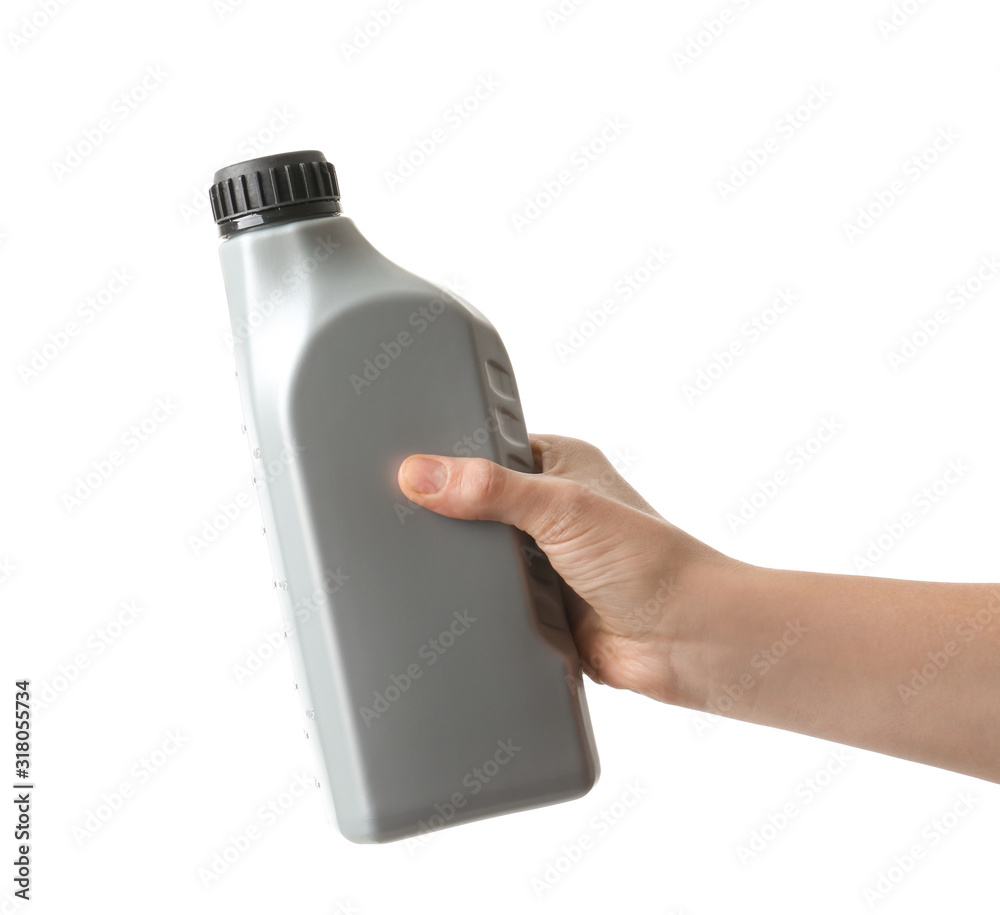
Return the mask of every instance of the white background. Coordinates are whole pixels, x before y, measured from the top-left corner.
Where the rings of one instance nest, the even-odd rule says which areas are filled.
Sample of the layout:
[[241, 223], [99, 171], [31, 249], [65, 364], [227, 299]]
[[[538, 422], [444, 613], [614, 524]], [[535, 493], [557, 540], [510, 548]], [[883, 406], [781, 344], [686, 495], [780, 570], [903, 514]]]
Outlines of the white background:
[[[0, 262], [4, 290], [0, 396], [5, 411], [0, 543], [3, 683], [30, 676], [35, 698], [34, 912], [444, 912], [863, 912], [881, 874], [892, 882], [875, 910], [996, 912], [997, 787], [975, 779], [852, 749], [845, 769], [828, 777], [832, 743], [701, 715], [590, 684], [588, 691], [603, 769], [598, 787], [580, 801], [443, 831], [424, 847], [351, 845], [325, 822], [319, 791], [309, 790], [271, 823], [259, 814], [311, 766], [284, 647], [241, 683], [236, 669], [280, 630], [225, 331], [228, 317], [205, 190], [216, 168], [257, 154], [318, 147], [337, 165], [345, 210], [381, 252], [424, 277], [454, 284], [497, 326], [514, 362], [529, 428], [587, 438], [616, 458], [626, 477], [672, 521], [732, 556], [770, 566], [852, 573], [873, 538], [887, 547], [865, 574], [943, 580], [997, 581], [1000, 436], [996, 428], [998, 281], [991, 276], [962, 301], [956, 291], [998, 252], [997, 6], [984, 0], [909, 3], [891, 34], [878, 27], [894, 13], [886, 2], [584, 2], [557, 23], [550, 3], [403, 0], [367, 46], [344, 53], [381, 4], [187, 0], [157, 6], [108, 0], [57, 6], [12, 0], [3, 6]], [[728, 519], [830, 418], [843, 428], [736, 530]], [[198, 874], [252, 824], [261, 837], [209, 886]], [[614, 293], [655, 245], [671, 255], [627, 301]], [[889, 359], [941, 307], [949, 319], [896, 371]], [[913, 501], [953, 460], [968, 468], [924, 513]], [[845, 231], [896, 180], [905, 190], [863, 233]], [[604, 835], [594, 822], [633, 784], [644, 794]], [[935, 844], [927, 833], [968, 791], [976, 804]], [[388, 178], [437, 128], [443, 141], [400, 182]], [[907, 874], [892, 870], [894, 858], [919, 842], [926, 854]], [[593, 847], [571, 868], [559, 857], [585, 835]], [[755, 341], [743, 326], [758, 314], [778, 319]], [[710, 366], [734, 341], [745, 347], [725, 372]], [[10, 913], [10, 864], [0, 869], [0, 911]], [[108, 477], [86, 477], [117, 449], [124, 458]], [[765, 310], [783, 288], [797, 303], [780, 316]], [[552, 865], [560, 878], [540, 897], [531, 884]], [[598, 329], [584, 322], [611, 297], [617, 306]], [[898, 540], [885, 532], [908, 510], [917, 520]], [[543, 192], [564, 168], [572, 179], [552, 201]], [[684, 396], [703, 371], [714, 377], [703, 397]], [[767, 824], [790, 801], [798, 814], [780, 829]], [[747, 157], [770, 137], [778, 143], [758, 167]], [[207, 549], [193, 545], [209, 525], [225, 529]], [[740, 860], [755, 832], [768, 839], [755, 857]], [[106, 799], [124, 784], [131, 794], [113, 814]], [[621, 125], [612, 143], [598, 140], [609, 118]], [[754, 172], [731, 194], [732, 171]], [[574, 330], [585, 344], [560, 357]], [[105, 293], [117, 270], [128, 285]]]

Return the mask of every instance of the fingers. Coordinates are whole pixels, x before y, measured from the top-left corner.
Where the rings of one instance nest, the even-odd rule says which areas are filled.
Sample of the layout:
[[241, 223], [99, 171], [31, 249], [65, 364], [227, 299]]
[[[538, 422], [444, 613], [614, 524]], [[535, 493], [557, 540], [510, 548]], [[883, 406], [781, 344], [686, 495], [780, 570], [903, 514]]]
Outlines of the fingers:
[[603, 495], [658, 518], [663, 518], [620, 474], [600, 449], [588, 442], [568, 437], [548, 434], [530, 436], [536, 467], [541, 471], [574, 480]]
[[441, 514], [460, 519], [502, 521], [527, 532], [540, 542], [550, 542], [568, 533], [570, 522], [580, 515], [580, 498], [586, 496], [586, 490], [571, 481], [540, 473], [532, 474], [514, 471], [482, 458], [460, 458], [432, 455], [412, 455], [400, 465], [398, 480], [401, 490], [410, 500]]

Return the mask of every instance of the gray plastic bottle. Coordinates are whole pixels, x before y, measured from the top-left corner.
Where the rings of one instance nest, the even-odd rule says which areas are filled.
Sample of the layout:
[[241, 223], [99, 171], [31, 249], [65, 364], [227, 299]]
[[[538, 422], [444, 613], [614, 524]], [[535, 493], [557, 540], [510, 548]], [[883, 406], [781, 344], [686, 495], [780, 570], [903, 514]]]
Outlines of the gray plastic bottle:
[[577, 798], [594, 786], [599, 768], [576, 650], [568, 629], [557, 576], [530, 537], [510, 525], [445, 518], [405, 500], [396, 479], [403, 458], [417, 452], [485, 457], [522, 472], [535, 472], [512, 369], [495, 328], [465, 300], [398, 267], [375, 250], [340, 209], [336, 172], [319, 151], [302, 151], [241, 162], [217, 172], [209, 195], [223, 240], [220, 254], [233, 331], [237, 376], [271, 560], [307, 732], [320, 751], [320, 778], [342, 834], [354, 842], [383, 842], [418, 835], [467, 821]]

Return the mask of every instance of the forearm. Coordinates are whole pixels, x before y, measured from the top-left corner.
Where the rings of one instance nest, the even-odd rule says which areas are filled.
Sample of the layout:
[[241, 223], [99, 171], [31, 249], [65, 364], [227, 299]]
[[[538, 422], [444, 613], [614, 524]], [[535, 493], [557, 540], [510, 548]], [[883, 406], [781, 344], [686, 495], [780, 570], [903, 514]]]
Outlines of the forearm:
[[921, 582], [774, 570], [732, 563], [708, 566], [697, 573], [707, 580], [691, 583], [706, 603], [691, 610], [691, 622], [679, 625], [670, 657], [676, 702], [688, 706], [898, 756], [1000, 782], [1000, 585]]

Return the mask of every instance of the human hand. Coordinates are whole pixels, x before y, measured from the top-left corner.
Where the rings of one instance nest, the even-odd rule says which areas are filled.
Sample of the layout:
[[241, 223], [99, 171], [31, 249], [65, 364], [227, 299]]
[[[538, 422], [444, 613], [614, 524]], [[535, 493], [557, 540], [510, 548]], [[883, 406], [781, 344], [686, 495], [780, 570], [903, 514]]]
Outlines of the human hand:
[[419, 455], [406, 458], [397, 477], [404, 494], [417, 504], [453, 518], [500, 521], [511, 524], [531, 535], [563, 580], [568, 620], [585, 671], [592, 679], [614, 687], [631, 689], [660, 700], [687, 704], [670, 661], [672, 648], [679, 635], [681, 604], [677, 599], [692, 568], [734, 562], [667, 522], [621, 477], [600, 450], [588, 443], [563, 436], [533, 435], [530, 442], [539, 473], [519, 473], [482, 458]]

